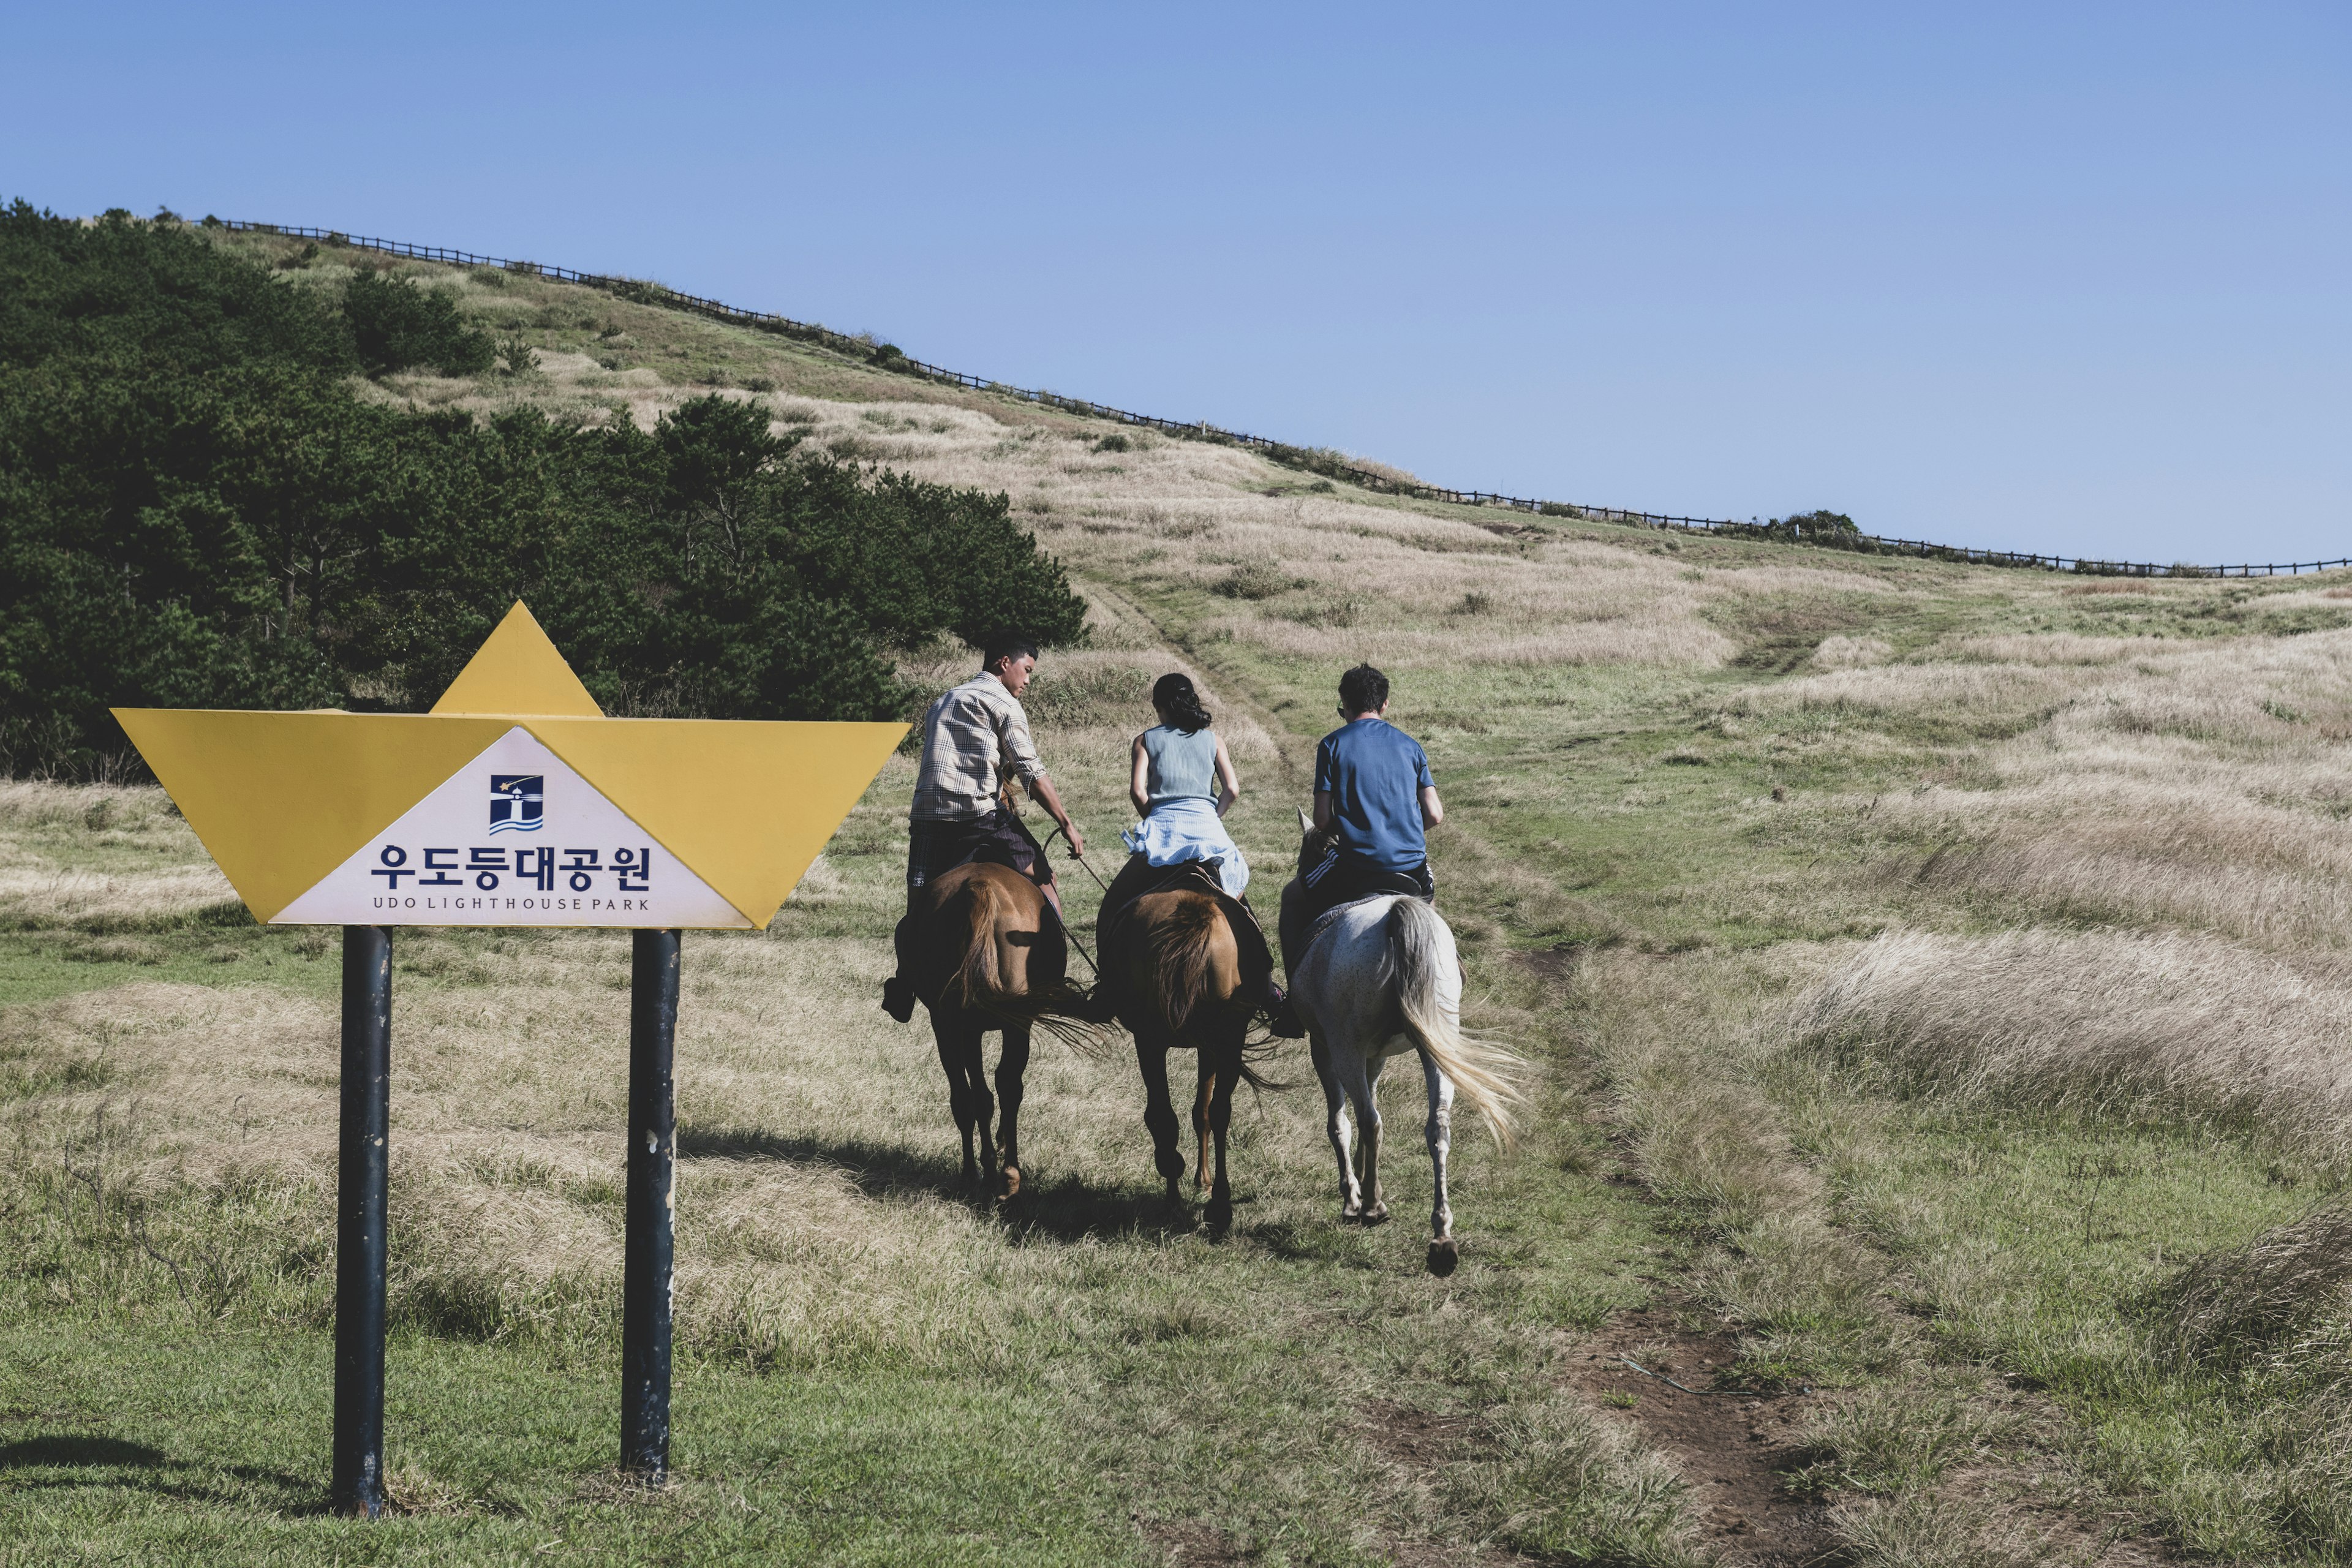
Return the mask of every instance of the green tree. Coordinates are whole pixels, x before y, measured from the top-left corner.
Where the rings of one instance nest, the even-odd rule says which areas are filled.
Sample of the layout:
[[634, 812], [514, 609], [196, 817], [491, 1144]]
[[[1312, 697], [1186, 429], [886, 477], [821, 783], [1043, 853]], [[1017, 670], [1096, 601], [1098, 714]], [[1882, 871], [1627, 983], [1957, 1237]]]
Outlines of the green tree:
[[0, 767], [103, 772], [127, 751], [106, 709], [118, 705], [421, 708], [431, 704], [516, 598], [526, 599], [608, 711], [740, 718], [876, 718], [903, 713], [912, 698], [891, 671], [891, 653], [946, 630], [973, 639], [1012, 624], [1052, 643], [1083, 636], [1083, 608], [1060, 568], [1012, 521], [1007, 499], [808, 457], [753, 404], [714, 395], [688, 400], [646, 433], [625, 420], [593, 427], [523, 409], [491, 418], [395, 409], [356, 396], [349, 379], [361, 341], [375, 368], [468, 328], [447, 298], [366, 274], [354, 280], [340, 317], [300, 289], [179, 229], [116, 216], [86, 228], [17, 205], [1, 215], [0, 305]]
[[342, 310], [361, 366], [373, 377], [425, 364], [453, 376], [478, 374], [489, 369], [497, 357], [496, 342], [488, 333], [467, 324], [449, 292], [424, 289], [410, 282], [363, 269], [352, 276], [343, 296]]
[[345, 370], [354, 362], [348, 332], [341, 319], [312, 293], [274, 282], [268, 271], [220, 250], [199, 234], [173, 226], [141, 223], [118, 211], [91, 225], [41, 213], [19, 199], [0, 214], [0, 366], [22, 366], [68, 359], [198, 370], [257, 361], [287, 362], [321, 370]]

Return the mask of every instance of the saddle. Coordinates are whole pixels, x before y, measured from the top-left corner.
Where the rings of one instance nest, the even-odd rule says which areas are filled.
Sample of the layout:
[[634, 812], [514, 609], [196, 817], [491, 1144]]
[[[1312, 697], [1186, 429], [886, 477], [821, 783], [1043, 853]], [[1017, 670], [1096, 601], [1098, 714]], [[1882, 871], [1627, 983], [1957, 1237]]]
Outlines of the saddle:
[[1373, 893], [1330, 907], [1316, 916], [1305, 931], [1298, 949], [1298, 963], [1302, 964], [1318, 939], [1335, 924], [1339, 917], [1356, 905], [1373, 898], [1394, 896], [1382, 893]]

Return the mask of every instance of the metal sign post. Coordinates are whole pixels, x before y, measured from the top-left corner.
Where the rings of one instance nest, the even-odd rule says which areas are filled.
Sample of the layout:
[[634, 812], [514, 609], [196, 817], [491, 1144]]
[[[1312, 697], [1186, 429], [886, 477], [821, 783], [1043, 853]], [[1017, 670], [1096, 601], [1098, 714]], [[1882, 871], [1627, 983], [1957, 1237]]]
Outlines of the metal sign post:
[[762, 930], [906, 732], [905, 724], [608, 719], [521, 604], [517, 604], [428, 714], [114, 710], [115, 716], [257, 920], [267, 924], [341, 925], [344, 930], [332, 1504], [373, 1519], [383, 1510], [391, 926], [587, 927], [634, 931], [620, 1464], [625, 1472], [656, 1486], [667, 1478], [676, 1181], [674, 1053], [682, 928]]
[[343, 931], [341, 1047], [331, 1502], [337, 1510], [374, 1519], [381, 1512], [386, 1287], [390, 979], [391, 932], [384, 927], [352, 925]]
[[650, 1487], [666, 1481], [668, 1463], [676, 1176], [675, 1150], [674, 1037], [678, 1000], [681, 932], [641, 930], [634, 937], [630, 1021], [630, 1063], [621, 1416], [621, 1467]]

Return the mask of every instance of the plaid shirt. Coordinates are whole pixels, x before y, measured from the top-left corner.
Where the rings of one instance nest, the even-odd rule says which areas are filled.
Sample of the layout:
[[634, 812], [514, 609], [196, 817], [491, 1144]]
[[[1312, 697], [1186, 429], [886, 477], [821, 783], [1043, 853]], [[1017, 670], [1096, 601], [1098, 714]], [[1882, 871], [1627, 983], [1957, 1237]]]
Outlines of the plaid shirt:
[[982, 672], [943, 694], [929, 708], [924, 719], [924, 745], [910, 815], [916, 820], [970, 821], [997, 810], [999, 794], [1008, 780], [1045, 777], [1022, 705], [993, 673]]

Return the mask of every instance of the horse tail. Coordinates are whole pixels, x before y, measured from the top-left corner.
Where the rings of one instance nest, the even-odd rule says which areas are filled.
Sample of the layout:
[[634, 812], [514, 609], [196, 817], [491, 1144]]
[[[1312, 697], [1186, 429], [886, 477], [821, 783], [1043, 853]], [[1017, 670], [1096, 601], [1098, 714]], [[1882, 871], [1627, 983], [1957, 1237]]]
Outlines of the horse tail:
[[1003, 891], [990, 878], [975, 878], [965, 885], [967, 931], [966, 948], [959, 967], [958, 977], [962, 1005], [968, 1009], [1000, 1011], [1006, 1001], [995, 938], [1002, 919], [1010, 912]]
[[1223, 914], [1213, 900], [1203, 896], [1178, 898], [1174, 909], [1159, 931], [1160, 942], [1153, 974], [1160, 1012], [1172, 1033], [1181, 1033], [1209, 992], [1210, 948]]
[[1512, 1107], [1524, 1099], [1512, 1079], [1524, 1059], [1499, 1047], [1463, 1034], [1456, 1016], [1446, 1011], [1441, 998], [1445, 925], [1427, 900], [1409, 896], [1394, 899], [1387, 919], [1387, 936], [1397, 975], [1397, 994], [1405, 1037], [1453, 1082], [1463, 1099], [1485, 1120], [1498, 1142], [1507, 1147], [1512, 1142]]
[[1004, 888], [992, 878], [973, 878], [941, 911], [959, 910], [963, 923], [963, 950], [947, 986], [963, 1009], [993, 1019], [1000, 1025], [1039, 1027], [1085, 1051], [1100, 1048], [1106, 1026], [1092, 1016], [1085, 992], [1066, 976], [1041, 986], [1032, 975], [1029, 988], [1020, 992], [1010, 991], [998, 948], [998, 931], [1015, 922], [1020, 911]]
[[[1155, 1008], [1171, 1035], [1180, 1035], [1201, 1006], [1212, 999], [1211, 949], [1220, 924], [1230, 926], [1229, 919], [1215, 899], [1203, 895], [1177, 900], [1173, 912], [1150, 934], [1158, 946], [1152, 956], [1150, 985], [1152, 993], [1143, 1002]], [[1280, 1091], [1292, 1086], [1259, 1074], [1248, 1057], [1265, 1054], [1281, 1042], [1269, 1041], [1247, 1047], [1237, 1064], [1237, 1081], [1259, 1089]], [[1118, 926], [1120, 943], [1145, 940], [1141, 924], [1127, 920]], [[1107, 968], [1116, 961], [1108, 946], [1103, 955]], [[1246, 965], [1246, 948], [1235, 931], [1235, 947], [1243, 949]]]

